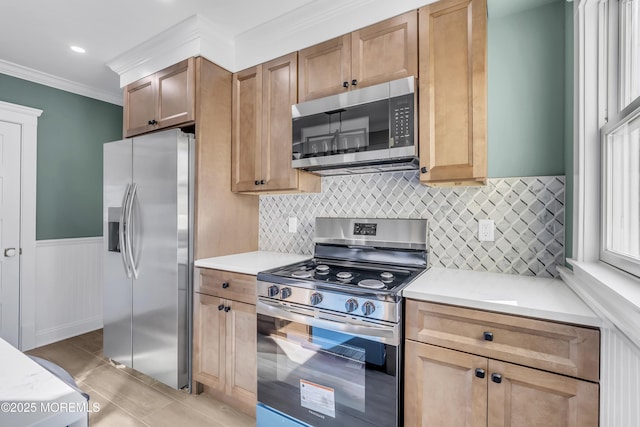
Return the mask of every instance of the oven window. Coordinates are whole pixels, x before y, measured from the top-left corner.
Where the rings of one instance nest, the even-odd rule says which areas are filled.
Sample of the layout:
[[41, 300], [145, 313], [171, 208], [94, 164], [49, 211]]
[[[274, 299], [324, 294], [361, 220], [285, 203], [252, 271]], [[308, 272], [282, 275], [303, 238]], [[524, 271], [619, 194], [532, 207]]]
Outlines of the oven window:
[[396, 347], [376, 342], [351, 335], [258, 314], [258, 401], [301, 421], [317, 426], [347, 425], [351, 426], [396, 425], [398, 387], [397, 366], [398, 360]]

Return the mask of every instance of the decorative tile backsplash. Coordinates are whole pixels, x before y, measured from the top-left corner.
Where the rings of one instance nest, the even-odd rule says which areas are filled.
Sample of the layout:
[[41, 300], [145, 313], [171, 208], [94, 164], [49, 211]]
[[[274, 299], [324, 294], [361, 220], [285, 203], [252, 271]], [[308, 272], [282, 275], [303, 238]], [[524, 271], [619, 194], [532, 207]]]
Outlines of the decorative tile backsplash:
[[[564, 176], [489, 179], [487, 186], [477, 187], [431, 188], [420, 184], [417, 172], [398, 172], [330, 177], [322, 178], [323, 193], [307, 195], [282, 195], [260, 196], [260, 217], [259, 246], [261, 250], [311, 254], [313, 250], [314, 218], [320, 216], [336, 217], [425, 218], [429, 220], [430, 236], [430, 262], [432, 266], [550, 277], [556, 277], [556, 265], [564, 264]], [[477, 237], [478, 220], [487, 218], [495, 221], [495, 242], [480, 242]], [[288, 217], [298, 217], [298, 233], [288, 233]]]

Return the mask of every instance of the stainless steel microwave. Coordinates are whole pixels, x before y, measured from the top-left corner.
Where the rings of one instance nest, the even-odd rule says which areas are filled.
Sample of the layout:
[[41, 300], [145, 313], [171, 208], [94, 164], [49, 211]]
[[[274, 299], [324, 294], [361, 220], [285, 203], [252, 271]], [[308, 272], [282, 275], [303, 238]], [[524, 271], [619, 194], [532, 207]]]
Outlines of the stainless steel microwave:
[[406, 78], [301, 103], [292, 106], [293, 147], [292, 152], [292, 167], [306, 170], [323, 175], [335, 175], [418, 169], [417, 125], [416, 120], [417, 103], [414, 77]]

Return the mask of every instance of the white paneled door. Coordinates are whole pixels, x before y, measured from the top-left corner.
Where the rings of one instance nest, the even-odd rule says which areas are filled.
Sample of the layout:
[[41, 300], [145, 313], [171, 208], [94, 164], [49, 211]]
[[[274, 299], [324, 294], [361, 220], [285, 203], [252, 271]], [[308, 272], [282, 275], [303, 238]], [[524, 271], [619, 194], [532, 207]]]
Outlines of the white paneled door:
[[0, 263], [0, 337], [19, 348], [20, 282], [20, 176], [21, 154], [21, 125], [0, 121]]

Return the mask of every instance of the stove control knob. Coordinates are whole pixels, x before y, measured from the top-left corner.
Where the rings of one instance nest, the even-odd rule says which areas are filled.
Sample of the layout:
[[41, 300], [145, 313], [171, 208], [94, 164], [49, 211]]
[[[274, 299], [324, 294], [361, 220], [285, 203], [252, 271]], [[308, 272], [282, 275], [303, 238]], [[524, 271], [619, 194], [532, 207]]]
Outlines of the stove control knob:
[[315, 292], [311, 294], [310, 299], [310, 303], [315, 306], [321, 303], [323, 299], [322, 295], [319, 293]]
[[355, 311], [358, 307], [358, 303], [356, 299], [350, 298], [345, 303], [345, 310], [346, 308], [347, 312], [351, 312]]
[[267, 291], [269, 297], [273, 298], [274, 297], [279, 294], [279, 290], [278, 286], [274, 285], [271, 286], [270, 285]]
[[375, 310], [375, 306], [371, 301], [367, 301], [363, 304], [362, 309], [362, 311], [365, 316], [368, 316], [372, 314]]
[[280, 298], [284, 300], [290, 296], [292, 292], [290, 287], [283, 287], [280, 292]]

